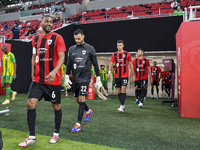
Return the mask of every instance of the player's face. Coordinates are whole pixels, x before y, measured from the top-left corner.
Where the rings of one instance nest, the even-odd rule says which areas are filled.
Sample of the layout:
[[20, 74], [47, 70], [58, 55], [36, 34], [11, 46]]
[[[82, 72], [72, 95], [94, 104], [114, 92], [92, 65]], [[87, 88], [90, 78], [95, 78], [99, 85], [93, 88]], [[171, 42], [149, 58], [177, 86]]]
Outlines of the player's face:
[[144, 56], [143, 55], [143, 51], [139, 50], [137, 52], [138, 57]]
[[124, 44], [122, 43], [117, 43], [117, 47], [118, 51], [122, 51], [124, 47]]
[[78, 35], [74, 35], [74, 38], [77, 45], [82, 45], [84, 42], [84, 37], [86, 36], [79, 34]]
[[41, 23], [43, 24], [41, 25], [43, 30], [47, 33], [51, 32], [51, 31], [53, 27], [53, 21], [51, 17], [44, 17]]
[[138, 57], [138, 53], [136, 51], [136, 56], [135, 54], [136, 58]]
[[7, 54], [8, 53], [6, 45], [5, 47], [4, 45], [1, 49], [4, 54]]
[[156, 67], [156, 62], [153, 62], [153, 66]]
[[101, 70], [104, 70], [104, 66], [101, 66]]

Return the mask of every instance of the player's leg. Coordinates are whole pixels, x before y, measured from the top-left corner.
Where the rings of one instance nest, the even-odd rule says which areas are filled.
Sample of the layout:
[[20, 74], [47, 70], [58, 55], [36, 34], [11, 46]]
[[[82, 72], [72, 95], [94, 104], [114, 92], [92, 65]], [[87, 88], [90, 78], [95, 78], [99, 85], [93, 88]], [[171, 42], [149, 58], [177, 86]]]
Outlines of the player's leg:
[[138, 96], [139, 98], [138, 92], [138, 88], [139, 87], [135, 86], [135, 95], [136, 99], [135, 104], [139, 103]]
[[154, 96], [154, 80], [151, 86], [151, 99], [155, 98], [154, 97], [153, 94]]
[[105, 80], [105, 86], [104, 86], [107, 92], [108, 92], [108, 82], [109, 81]]
[[157, 81], [156, 89], [157, 91], [157, 95], [156, 99], [160, 98], [159, 97], [159, 89], [158, 85], [159, 87], [159, 82]]
[[148, 81], [147, 79], [147, 85], [145, 89], [145, 93], [144, 102], [146, 99], [147, 93]]
[[124, 112], [125, 107], [124, 103], [125, 105], [126, 93], [126, 89], [128, 82], [128, 78], [122, 78], [120, 82], [122, 83], [120, 83], [121, 85], [121, 105], [119, 109], [118, 108], [119, 112]]
[[161, 89], [162, 91], [162, 95], [164, 95], [164, 81], [162, 80]]
[[19, 144], [20, 147], [27, 147], [27, 146], [36, 144], [35, 128], [36, 112], [36, 105], [38, 101], [38, 100], [42, 99], [43, 95], [38, 83], [32, 82], [30, 86], [28, 94], [27, 109], [27, 119], [29, 131], [29, 138], [25, 139], [22, 143]]
[[[1, 86], [5, 91], [6, 89], [6, 83], [4, 83], [4, 76], [2, 76], [1, 81]], [[9, 104], [11, 102], [6, 99], [2, 104], [3, 105]]]
[[145, 93], [146, 95], [147, 84], [147, 80], [143, 79], [145, 80], [140, 80], [141, 90], [141, 94], [140, 98], [141, 96], [140, 102], [138, 106], [141, 108], [143, 108], [144, 97], [146, 97]]
[[5, 83], [6, 96], [6, 100], [1, 104], [4, 105], [11, 103], [10, 102], [10, 94], [14, 93], [13, 92], [10, 87], [10, 83]]
[[165, 84], [165, 91], [168, 96], [168, 84]]
[[171, 85], [169, 83], [168, 88], [168, 99], [170, 99], [171, 91]]
[[56, 104], [52, 103], [52, 106], [54, 110], [55, 118], [55, 128], [52, 139], [51, 138], [50, 143], [53, 143], [51, 144], [58, 142], [59, 138], [59, 131], [61, 123], [62, 117], [62, 115], [61, 104], [59, 103]]

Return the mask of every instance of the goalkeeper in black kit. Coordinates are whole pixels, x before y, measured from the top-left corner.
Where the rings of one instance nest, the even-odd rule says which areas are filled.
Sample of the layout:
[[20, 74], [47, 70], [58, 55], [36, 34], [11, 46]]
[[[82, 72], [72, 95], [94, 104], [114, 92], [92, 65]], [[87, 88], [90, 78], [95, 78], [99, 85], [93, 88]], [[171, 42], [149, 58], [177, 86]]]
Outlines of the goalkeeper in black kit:
[[[65, 79], [65, 86], [69, 89], [71, 88], [71, 84], [73, 83], [73, 90], [75, 98], [75, 99], [79, 105], [78, 115], [78, 119], [77, 122], [71, 132], [76, 133], [80, 131], [81, 129], [81, 123], [84, 112], [85, 110], [86, 112], [84, 122], [88, 122], [93, 111], [89, 108], [85, 102], [85, 97], [86, 97], [91, 76], [91, 67], [93, 63], [93, 65], [95, 69], [96, 76], [96, 85], [100, 86], [101, 88], [102, 84], [100, 80], [100, 76], [97, 59], [96, 58], [96, 53], [94, 47], [84, 42], [84, 37], [85, 37], [83, 32], [81, 29], [77, 29], [74, 33], [74, 37], [76, 44], [70, 47], [68, 51], [67, 63], [67, 67]], [[69, 79], [69, 75], [71, 70], [72, 70], [73, 79], [72, 83]]]

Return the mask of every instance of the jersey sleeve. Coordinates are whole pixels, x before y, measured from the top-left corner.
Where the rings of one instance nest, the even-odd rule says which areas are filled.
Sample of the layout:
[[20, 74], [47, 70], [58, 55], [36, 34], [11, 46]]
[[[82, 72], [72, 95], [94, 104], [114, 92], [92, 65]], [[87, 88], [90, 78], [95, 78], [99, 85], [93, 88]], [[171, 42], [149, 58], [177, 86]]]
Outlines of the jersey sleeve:
[[147, 62], [146, 66], [147, 64], [147, 68], [151, 66], [150, 65], [148, 58], [146, 64]]
[[127, 58], [128, 62], [132, 62], [132, 59], [130, 54], [129, 52]]
[[135, 66], [135, 58], [132, 62], [133, 66], [134, 68]]
[[66, 71], [66, 67], [63, 63], [63, 70]]
[[96, 52], [94, 48], [95, 47], [91, 47], [92, 61], [93, 65], [95, 70], [96, 76], [100, 76], [100, 74], [97, 60], [96, 56]]
[[160, 67], [158, 67], [159, 73], [161, 73], [162, 72]]
[[36, 54], [36, 50], [34, 42], [35, 41], [33, 36], [32, 41], [32, 45], [33, 49], [32, 47], [32, 53], [35, 54]]
[[66, 48], [65, 43], [62, 37], [62, 36], [59, 35], [56, 40], [57, 51], [58, 53], [61, 52], [66, 52]]
[[110, 62], [115, 63], [114, 52], [111, 57]]
[[13, 63], [17, 62], [16, 61], [14, 54], [11, 53], [10, 58], [12, 62]]
[[71, 63], [69, 55], [70, 57], [70, 48], [69, 48], [67, 56], [67, 60], [66, 69], [66, 74], [69, 75], [71, 70]]

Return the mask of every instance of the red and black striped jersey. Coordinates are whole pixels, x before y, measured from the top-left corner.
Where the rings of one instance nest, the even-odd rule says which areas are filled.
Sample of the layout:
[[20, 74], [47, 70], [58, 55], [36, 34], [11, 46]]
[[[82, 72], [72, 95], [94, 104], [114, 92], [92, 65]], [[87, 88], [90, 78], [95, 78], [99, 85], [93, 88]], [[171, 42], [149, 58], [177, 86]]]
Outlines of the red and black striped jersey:
[[149, 60], [144, 57], [142, 58], [144, 59], [141, 59], [137, 58], [133, 60], [133, 64], [135, 75], [135, 80], [137, 81], [145, 79], [149, 80], [148, 79], [148, 67], [150, 67]]
[[130, 53], [126, 51], [124, 51], [121, 53], [119, 53], [118, 51], [112, 54], [110, 62], [114, 63], [115, 65], [115, 78], [124, 78], [129, 77], [129, 62], [133, 61], [132, 60]]
[[43, 84], [56, 85], [61, 85], [61, 70], [58, 71], [54, 80], [55, 81], [53, 81], [49, 83], [46, 82], [46, 78], [51, 71], [55, 68], [58, 62], [59, 58], [58, 53], [61, 52], [66, 52], [66, 49], [64, 41], [61, 35], [58, 34], [54, 32], [51, 32], [50, 34], [46, 36], [42, 36], [42, 33], [33, 37], [32, 42], [33, 49], [33, 53], [36, 54], [35, 62], [34, 67], [34, 74], [33, 81], [39, 83]]
[[171, 84], [172, 74], [171, 72], [166, 71], [165, 82], [165, 84]]
[[161, 71], [160, 67], [156, 66], [157, 67], [151, 67], [151, 69], [152, 77], [153, 81], [158, 81], [159, 80], [159, 76], [161, 72]]
[[166, 75], [166, 72], [168, 71], [162, 71], [161, 74], [161, 79], [164, 80]]

